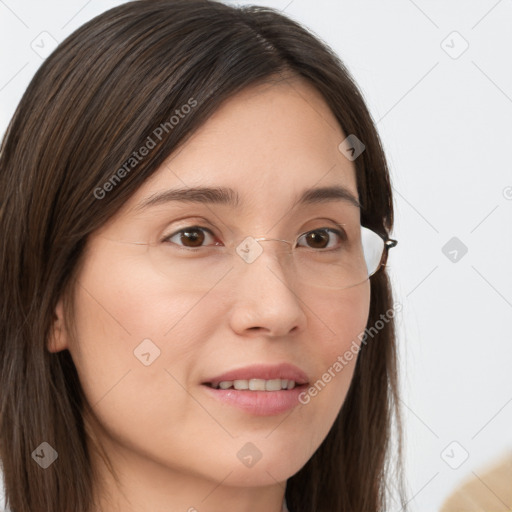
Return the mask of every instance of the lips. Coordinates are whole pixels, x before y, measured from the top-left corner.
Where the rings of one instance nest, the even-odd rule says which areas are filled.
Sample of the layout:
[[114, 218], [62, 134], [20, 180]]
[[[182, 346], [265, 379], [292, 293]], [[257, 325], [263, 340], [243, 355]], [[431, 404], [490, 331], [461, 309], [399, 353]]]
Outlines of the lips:
[[296, 366], [288, 363], [276, 364], [278, 365], [258, 364], [232, 370], [210, 377], [203, 382], [202, 386], [207, 397], [215, 402], [220, 402], [224, 406], [232, 407], [246, 414], [259, 417], [274, 416], [286, 413], [300, 405], [299, 396], [308, 385], [309, 379], [305, 372]]
[[294, 381], [297, 387], [308, 383], [308, 378], [305, 372], [293, 364], [285, 363], [275, 365], [271, 365], [261, 364], [253, 365], [233, 370], [207, 378], [202, 384], [217, 388], [220, 382], [250, 381], [255, 379], [269, 381], [280, 379], [290, 381]]

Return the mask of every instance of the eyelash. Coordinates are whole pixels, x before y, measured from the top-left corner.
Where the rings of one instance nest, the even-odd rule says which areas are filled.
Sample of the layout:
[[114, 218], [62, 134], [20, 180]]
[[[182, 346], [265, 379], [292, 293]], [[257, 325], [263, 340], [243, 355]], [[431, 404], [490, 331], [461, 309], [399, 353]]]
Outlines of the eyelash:
[[[215, 237], [214, 233], [208, 228], [195, 225], [193, 226], [189, 226], [182, 228], [163, 238], [162, 241], [168, 243], [176, 245], [180, 250], [184, 250], [192, 252], [196, 252], [206, 246], [196, 247], [188, 247], [180, 245], [169, 240], [179, 234], [183, 234], [188, 231], [197, 230], [201, 230], [207, 232], [213, 237]], [[299, 239], [311, 233], [320, 232], [327, 232], [337, 234], [342, 241], [347, 241], [347, 235], [345, 230], [326, 227], [318, 228], [302, 233]], [[336, 250], [336, 248], [323, 248], [318, 251], [324, 252], [331, 250]], [[215, 243], [214, 246], [219, 246], [222, 244]]]

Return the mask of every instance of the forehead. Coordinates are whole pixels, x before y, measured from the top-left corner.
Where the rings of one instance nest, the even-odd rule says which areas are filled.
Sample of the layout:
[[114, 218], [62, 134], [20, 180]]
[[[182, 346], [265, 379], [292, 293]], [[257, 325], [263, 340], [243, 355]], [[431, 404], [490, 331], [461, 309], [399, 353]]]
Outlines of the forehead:
[[206, 187], [232, 189], [233, 201], [224, 203], [241, 212], [255, 208], [263, 212], [289, 206], [298, 200], [305, 189], [334, 187], [342, 188], [358, 199], [354, 164], [339, 151], [338, 146], [346, 137], [333, 114], [319, 92], [304, 79], [294, 78], [249, 87], [227, 100], [140, 188], [129, 202], [133, 211], [169, 190]]

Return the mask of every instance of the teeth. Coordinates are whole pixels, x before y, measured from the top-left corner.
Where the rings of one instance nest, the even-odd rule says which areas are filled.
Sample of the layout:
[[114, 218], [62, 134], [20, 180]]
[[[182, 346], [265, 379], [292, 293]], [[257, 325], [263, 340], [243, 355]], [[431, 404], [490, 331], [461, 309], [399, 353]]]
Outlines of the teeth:
[[232, 381], [232, 385], [235, 389], [240, 390], [245, 390], [249, 389], [249, 381], [247, 380], [234, 380], [236, 381]]
[[225, 390], [228, 389], [233, 388], [237, 390], [270, 391], [292, 390], [296, 384], [293, 380], [283, 379], [273, 379], [269, 380], [259, 379], [251, 379], [249, 380], [222, 381], [218, 383], [212, 383], [212, 387]]

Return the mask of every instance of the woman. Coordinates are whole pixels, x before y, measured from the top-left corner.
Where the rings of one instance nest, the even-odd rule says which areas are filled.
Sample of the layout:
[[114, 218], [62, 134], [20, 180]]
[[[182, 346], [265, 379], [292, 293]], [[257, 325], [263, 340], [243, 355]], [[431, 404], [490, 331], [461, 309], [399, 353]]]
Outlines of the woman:
[[[385, 268], [393, 220], [392, 196], [387, 166], [376, 130], [357, 86], [334, 53], [302, 27], [272, 9], [257, 7], [234, 8], [210, 0], [154, 0], [125, 3], [91, 20], [66, 39], [42, 65], [23, 96], [2, 143], [0, 164], [2, 249], [1, 254], [1, 453], [8, 504], [14, 512], [100, 511], [379, 511], [387, 509], [387, 483], [393, 484], [405, 508], [401, 476], [400, 419], [392, 296]], [[389, 447], [393, 414], [399, 433], [393, 454]], [[391, 462], [396, 459], [397, 474], [391, 474]]]

